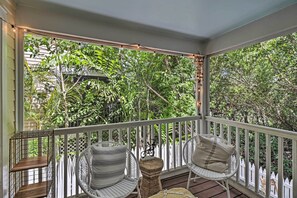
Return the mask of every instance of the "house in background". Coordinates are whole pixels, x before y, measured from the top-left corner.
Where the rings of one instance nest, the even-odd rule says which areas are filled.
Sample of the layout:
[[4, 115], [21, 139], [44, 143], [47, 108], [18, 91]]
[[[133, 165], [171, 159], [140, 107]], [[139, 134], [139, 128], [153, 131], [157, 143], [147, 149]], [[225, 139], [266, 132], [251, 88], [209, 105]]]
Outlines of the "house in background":
[[[23, 67], [24, 61], [23, 38], [25, 32], [29, 31], [35, 33], [69, 39], [120, 46], [124, 44], [137, 47], [143, 50], [152, 49], [163, 53], [193, 55], [199, 57], [197, 64], [197, 82], [201, 81], [197, 87], [197, 113], [201, 113], [201, 118], [180, 118], [143, 123], [133, 123], [133, 127], [141, 125], [150, 126], [156, 124], [160, 125], [170, 122], [192, 122], [196, 127], [195, 133], [207, 131], [211, 122], [215, 132], [222, 133], [225, 127], [237, 129], [244, 129], [247, 138], [249, 133], [253, 133], [258, 137], [260, 132], [266, 134], [266, 145], [267, 167], [266, 172], [270, 172], [271, 150], [269, 145], [271, 134], [279, 138], [279, 153], [283, 151], [283, 138], [291, 139], [293, 143], [292, 190], [292, 197], [297, 197], [297, 137], [293, 132], [228, 121], [222, 119], [209, 117], [209, 57], [215, 55], [297, 31], [297, 0], [248, 1], [242, 0], [204, 1], [177, 0], [147, 1], [127, 0], [123, 1], [109, 0], [84, 0], [0, 0], [0, 6], [1, 27], [0, 34], [1, 49], [0, 54], [1, 63], [0, 72], [0, 191], [0, 197], [8, 197], [8, 174], [9, 138], [15, 133], [22, 130], [24, 126], [23, 113]], [[259, 170], [252, 175], [255, 186], [251, 188], [248, 158], [245, 161], [244, 180], [240, 182], [239, 173], [233, 183], [234, 186], [246, 194], [252, 197], [259, 193]], [[283, 171], [282, 155], [280, 153], [278, 162], [278, 197], [283, 197], [284, 191], [282, 175]], [[165, 165], [166, 171], [170, 172], [182, 167], [181, 158], [171, 166], [168, 159]], [[59, 129], [55, 134], [63, 135], [67, 141], [67, 135], [78, 133], [79, 129]], [[259, 138], [255, 144], [255, 167], [259, 169]], [[68, 196], [67, 191], [67, 177], [62, 186], [56, 185], [56, 191], [63, 187], [64, 195]], [[265, 196], [269, 197], [271, 186], [266, 182]], [[250, 147], [246, 144], [245, 151], [248, 156]], [[104, 132], [105, 128], [101, 126], [95, 130]], [[270, 174], [266, 174], [266, 181], [270, 181]], [[169, 147], [165, 147], [165, 153], [169, 152]], [[63, 164], [66, 172], [67, 161]], [[129, 127], [128, 122], [121, 127]], [[109, 126], [109, 129], [113, 129], [117, 126]], [[158, 156], [164, 155], [162, 150]], [[88, 130], [92, 130], [85, 127], [84, 132]]]

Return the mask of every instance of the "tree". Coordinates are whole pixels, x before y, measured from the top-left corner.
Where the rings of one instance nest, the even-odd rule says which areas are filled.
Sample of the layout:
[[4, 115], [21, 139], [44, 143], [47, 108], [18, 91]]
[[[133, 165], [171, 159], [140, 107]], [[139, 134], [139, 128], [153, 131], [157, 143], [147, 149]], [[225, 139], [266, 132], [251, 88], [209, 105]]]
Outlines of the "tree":
[[[211, 88], [210, 86], [211, 109], [212, 115], [234, 120], [255, 124], [284, 129], [293, 131], [297, 131], [297, 61], [296, 57], [297, 51], [297, 32], [289, 35], [277, 38], [217, 56], [211, 57]], [[285, 141], [285, 171], [287, 176], [291, 176], [289, 165], [291, 158], [291, 141]], [[277, 157], [277, 141], [275, 137], [272, 137], [272, 155]], [[265, 136], [260, 135], [261, 149], [264, 149]], [[277, 161], [273, 157], [273, 170], [275, 171], [277, 167]], [[250, 144], [254, 144], [254, 136], [250, 135]], [[265, 155], [260, 154], [260, 159], [265, 159]], [[253, 151], [251, 146], [251, 158], [253, 161]], [[261, 160], [261, 165], [265, 166], [264, 160]]]
[[[195, 111], [194, 92], [194, 68], [192, 60], [182, 57], [172, 56], [132, 50], [101, 46], [88, 43], [80, 43], [72, 41], [38, 36], [28, 34], [25, 38], [25, 51], [30, 53], [32, 57], [41, 59], [40, 64], [25, 66], [25, 82], [26, 114], [27, 118], [35, 116], [38, 121], [43, 128], [78, 126], [92, 124], [109, 123], [115, 121], [121, 121], [144, 120], [189, 115], [193, 115]], [[97, 78], [87, 78], [88, 74], [97, 74]], [[36, 100], [40, 101], [38, 106], [32, 106]], [[46, 51], [46, 55], [42, 54]]]

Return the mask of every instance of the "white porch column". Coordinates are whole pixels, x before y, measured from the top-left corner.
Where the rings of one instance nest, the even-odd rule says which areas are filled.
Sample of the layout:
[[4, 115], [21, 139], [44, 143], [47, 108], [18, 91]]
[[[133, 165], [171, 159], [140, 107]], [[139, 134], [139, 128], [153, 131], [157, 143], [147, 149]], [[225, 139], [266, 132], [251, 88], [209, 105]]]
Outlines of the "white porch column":
[[210, 112], [210, 99], [209, 95], [210, 91], [210, 58], [209, 56], [205, 56], [204, 58], [203, 73], [203, 81], [202, 86], [203, 84], [202, 91], [203, 89], [202, 96], [202, 109], [201, 113], [202, 117], [202, 121], [201, 125], [203, 133], [207, 133], [209, 131], [208, 124], [205, 120], [205, 116], [208, 116]]
[[[196, 56], [194, 62], [195, 60], [196, 72], [195, 76], [195, 80], [196, 102], [196, 115], [202, 115], [202, 106], [203, 88], [203, 73], [204, 57], [202, 56]], [[201, 133], [199, 134], [203, 133], [202, 126], [202, 121], [198, 121], [197, 119], [196, 126], [197, 132]]]
[[199, 133], [207, 133], [208, 131], [207, 122], [206, 124], [205, 117], [207, 115], [209, 115], [209, 89], [210, 85], [209, 80], [209, 58], [208, 56], [204, 57], [203, 56], [195, 57], [196, 73], [196, 114], [201, 116], [202, 119], [198, 122], [196, 124], [199, 130]]

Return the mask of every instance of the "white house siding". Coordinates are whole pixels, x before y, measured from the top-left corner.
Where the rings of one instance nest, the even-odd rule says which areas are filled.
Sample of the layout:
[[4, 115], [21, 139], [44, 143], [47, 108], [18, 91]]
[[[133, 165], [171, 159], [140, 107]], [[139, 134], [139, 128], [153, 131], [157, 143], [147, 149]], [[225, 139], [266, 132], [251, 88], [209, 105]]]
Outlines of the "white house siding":
[[12, 29], [11, 24], [15, 24], [15, 12], [16, 6], [13, 0], [0, 0], [1, 17], [10, 23], [8, 24], [2, 20], [0, 32], [1, 30], [1, 74], [0, 83], [1, 87], [0, 91], [1, 91], [0, 95], [1, 97], [0, 101], [1, 105], [0, 114], [1, 112], [0, 121], [0, 186], [0, 197], [4, 198], [8, 197], [8, 180], [9, 176], [8, 172], [9, 142], [9, 137], [15, 132], [16, 120], [16, 114], [15, 116], [16, 108], [16, 103], [15, 105], [16, 97], [16, 88], [15, 77], [16, 67], [15, 44], [15, 40], [16, 36]]

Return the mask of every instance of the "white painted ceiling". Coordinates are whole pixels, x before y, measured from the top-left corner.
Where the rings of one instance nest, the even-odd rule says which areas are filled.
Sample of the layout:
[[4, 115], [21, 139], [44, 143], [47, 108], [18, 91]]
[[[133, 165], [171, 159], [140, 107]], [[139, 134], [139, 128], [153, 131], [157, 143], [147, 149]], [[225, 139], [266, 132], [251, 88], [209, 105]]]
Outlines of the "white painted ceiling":
[[256, 20], [280, 10], [292, 4], [297, 3], [297, 0], [16, 0], [17, 4], [35, 7], [50, 7], [62, 12], [64, 9], [77, 11], [84, 16], [91, 15], [93, 19], [105, 17], [119, 22], [123, 21], [123, 24], [130, 23], [140, 27], [147, 27], [152, 29], [168, 31], [203, 39], [211, 39], [218, 36]]

